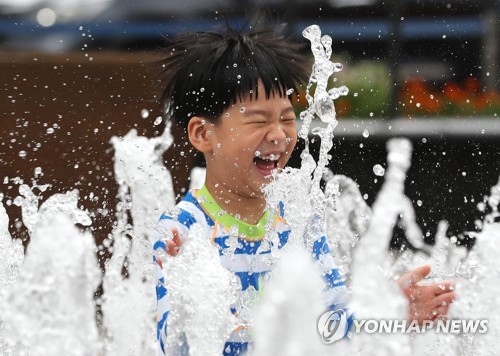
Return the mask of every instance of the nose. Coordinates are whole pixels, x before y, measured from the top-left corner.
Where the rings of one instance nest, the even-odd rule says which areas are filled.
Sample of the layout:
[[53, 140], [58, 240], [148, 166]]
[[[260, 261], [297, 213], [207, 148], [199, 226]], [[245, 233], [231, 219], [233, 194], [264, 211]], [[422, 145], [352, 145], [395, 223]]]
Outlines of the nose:
[[281, 141], [285, 141], [287, 136], [283, 127], [280, 123], [276, 123], [271, 126], [269, 131], [267, 135], [267, 140], [271, 142], [278, 143]]

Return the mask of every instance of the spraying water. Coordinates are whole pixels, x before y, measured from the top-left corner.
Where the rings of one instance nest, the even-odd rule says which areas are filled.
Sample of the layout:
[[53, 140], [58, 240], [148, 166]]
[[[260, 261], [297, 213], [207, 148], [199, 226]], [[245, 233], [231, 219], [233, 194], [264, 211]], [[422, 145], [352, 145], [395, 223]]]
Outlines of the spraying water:
[[[307, 141], [311, 122], [316, 115], [325, 125], [311, 132], [321, 139], [319, 161], [315, 162], [306, 145], [300, 170], [286, 168], [266, 190], [270, 211], [281, 201], [285, 204], [288, 223], [293, 227], [288, 246], [281, 254], [274, 250], [277, 266], [257, 309], [240, 307], [241, 316], [248, 317], [255, 312], [256, 355], [275, 355], [277, 348], [289, 355], [358, 352], [361, 348], [365, 354], [397, 355], [429, 351], [402, 334], [379, 337], [355, 336], [352, 341], [324, 346], [316, 332], [316, 322], [323, 309], [320, 278], [322, 261], [313, 264], [308, 254], [316, 236], [326, 234], [343, 257], [336, 257], [345, 276], [351, 276], [353, 292], [352, 303], [359, 317], [405, 319], [406, 303], [391, 279], [396, 269], [425, 261], [435, 262], [438, 275], [456, 275], [463, 279], [458, 289], [459, 299], [452, 314], [463, 319], [489, 318], [490, 333], [476, 337], [434, 338], [443, 354], [493, 354], [499, 337], [500, 314], [479, 300], [496, 300], [495, 286], [499, 278], [498, 256], [500, 183], [493, 188], [488, 203], [492, 211], [487, 217], [481, 233], [477, 234], [477, 244], [464, 263], [465, 252], [446, 239], [444, 222], [433, 250], [426, 248], [415, 224], [413, 209], [403, 191], [403, 183], [410, 164], [411, 146], [404, 138], [388, 142], [388, 169], [384, 174], [385, 183], [371, 211], [364, 202], [355, 183], [350, 178], [325, 174], [337, 122], [333, 100], [349, 92], [345, 86], [328, 90], [328, 78], [343, 68], [340, 64], [330, 62], [332, 38], [322, 35], [318, 26], [309, 26], [303, 36], [310, 40], [315, 61], [306, 96], [310, 107], [300, 115], [303, 122], [299, 135]], [[113, 250], [113, 257], [107, 263], [103, 282], [104, 294], [102, 300], [103, 324], [97, 328], [93, 294], [100, 280], [93, 240], [89, 233], [82, 233], [74, 223], [89, 227], [91, 220], [87, 213], [77, 208], [78, 195], [76, 191], [52, 196], [39, 208], [35, 188], [22, 185], [15, 203], [22, 208], [23, 222], [28, 228], [31, 240], [25, 257], [21, 243], [8, 235], [8, 216], [0, 203], [0, 351], [6, 355], [30, 354], [113, 355], [153, 354], [156, 347], [154, 333], [154, 285], [152, 281], [150, 239], [153, 233], [151, 217], [160, 215], [160, 207], [174, 204], [171, 176], [161, 162], [161, 157], [172, 141], [168, 126], [161, 137], [152, 139], [141, 137], [133, 130], [123, 138], [114, 138], [116, 179], [120, 186], [116, 228], [105, 244]], [[172, 304], [179, 314], [171, 319], [179, 333], [173, 332], [168, 347], [172, 350], [179, 339], [188, 341], [191, 355], [219, 354], [227, 334], [235, 321], [229, 313], [229, 305], [234, 298], [234, 276], [220, 266], [214, 250], [201, 235], [205, 233], [199, 226], [192, 230], [190, 238], [176, 264], [167, 264]], [[401, 255], [398, 261], [392, 260], [387, 251], [393, 228], [401, 212], [411, 244], [427, 253]], [[318, 185], [324, 176], [327, 184], [324, 194]], [[256, 299], [249, 291], [248, 300]]]
[[[75, 355], [96, 355], [99, 346], [93, 296], [98, 284], [100, 275], [95, 254], [95, 245], [93, 237], [88, 233], [82, 233], [75, 227], [75, 223], [86, 225], [90, 220], [86, 213], [77, 208], [78, 193], [74, 191], [64, 194], [56, 194], [49, 198], [38, 210], [31, 209], [28, 215], [32, 220], [27, 223], [31, 228], [31, 242], [26, 253], [23, 265], [16, 280], [2, 292], [0, 310], [5, 322], [5, 355], [16, 355], [28, 353], [54, 355], [63, 353]], [[27, 197], [26, 202], [34, 203], [31, 190], [25, 186], [20, 186], [20, 193]], [[27, 203], [23, 208], [33, 207]]]
[[[156, 351], [154, 322], [155, 318], [155, 299], [154, 290], [155, 284], [152, 271], [151, 243], [156, 221], [150, 220], [160, 215], [161, 207], [175, 205], [171, 176], [162, 163], [162, 155], [169, 148], [173, 141], [168, 125], [162, 135], [151, 139], [137, 135], [136, 130], [131, 130], [124, 138], [113, 137], [111, 141], [115, 150], [115, 173], [119, 188], [119, 202], [117, 208], [117, 223], [108, 244], [113, 246], [113, 256], [106, 264], [106, 271], [103, 282], [104, 295], [102, 300], [103, 322], [106, 337], [104, 347], [106, 354], [152, 354]], [[127, 270], [127, 277], [122, 274], [124, 266]], [[129, 212], [132, 221], [129, 222]]]
[[460, 342], [461, 349], [459, 355], [473, 354], [478, 355], [491, 355], [497, 353], [500, 336], [500, 313], [497, 308], [490, 306], [487, 301], [497, 300], [498, 293], [497, 284], [500, 277], [500, 263], [498, 258], [500, 251], [498, 242], [500, 238], [499, 210], [500, 206], [500, 181], [491, 188], [491, 193], [487, 202], [491, 211], [485, 218], [482, 231], [476, 235], [476, 243], [465, 262], [458, 271], [462, 279], [457, 286], [458, 301], [453, 307], [451, 314], [458, 319], [488, 320], [488, 332], [483, 334], [471, 334], [462, 336]]

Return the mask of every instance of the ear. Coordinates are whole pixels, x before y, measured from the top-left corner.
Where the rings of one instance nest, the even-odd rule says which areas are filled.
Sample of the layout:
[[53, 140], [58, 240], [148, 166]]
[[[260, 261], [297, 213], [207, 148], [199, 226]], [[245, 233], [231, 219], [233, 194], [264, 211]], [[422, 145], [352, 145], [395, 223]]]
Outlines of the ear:
[[199, 151], [203, 153], [207, 153], [212, 151], [212, 147], [210, 139], [212, 123], [206, 119], [202, 117], [197, 116], [193, 116], [190, 120], [187, 127], [188, 137], [191, 144]]

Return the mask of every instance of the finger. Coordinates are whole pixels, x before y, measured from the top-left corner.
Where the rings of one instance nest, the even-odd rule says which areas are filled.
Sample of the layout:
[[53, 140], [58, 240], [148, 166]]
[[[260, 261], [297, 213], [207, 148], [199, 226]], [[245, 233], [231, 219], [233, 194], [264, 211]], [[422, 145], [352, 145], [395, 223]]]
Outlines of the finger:
[[183, 242], [177, 229], [173, 228], [175, 229], [172, 229], [173, 236], [172, 240], [175, 244], [175, 245], [179, 247], [182, 246]]
[[430, 265], [424, 265], [408, 272], [399, 278], [398, 281], [399, 284], [404, 291], [407, 291], [410, 287], [414, 285], [420, 281], [427, 275], [429, 274], [431, 269]]
[[447, 315], [448, 313], [449, 307], [448, 305], [446, 306], [440, 306], [436, 308], [436, 309], [432, 311], [433, 317], [433, 319], [441, 318]]
[[434, 298], [431, 305], [434, 305], [438, 307], [444, 306], [448, 306], [452, 303], [453, 303], [456, 297], [455, 292], [453, 291], [449, 291], [451, 292], [444, 293]]
[[178, 246], [177, 246], [173, 240], [169, 240], [168, 242], [167, 240], [167, 253], [172, 256], [176, 256], [178, 254], [179, 250]]
[[436, 283], [435, 283], [431, 285], [433, 291], [435, 295], [440, 295], [454, 290], [455, 288], [455, 283], [452, 281], [444, 281]]
[[158, 264], [160, 268], [163, 268], [163, 264], [162, 260], [159, 256], [155, 256], [155, 260], [157, 264]]

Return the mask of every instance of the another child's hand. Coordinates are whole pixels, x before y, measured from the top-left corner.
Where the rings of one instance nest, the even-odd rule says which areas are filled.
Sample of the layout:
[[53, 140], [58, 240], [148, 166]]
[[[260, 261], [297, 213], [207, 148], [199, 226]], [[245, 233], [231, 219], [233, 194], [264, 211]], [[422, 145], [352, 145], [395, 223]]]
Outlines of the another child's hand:
[[408, 299], [409, 303], [409, 320], [416, 320], [419, 324], [426, 320], [432, 320], [439, 318], [446, 317], [450, 304], [455, 300], [454, 285], [453, 281], [445, 281], [424, 285], [418, 285], [417, 283], [430, 273], [431, 267], [428, 265], [424, 265], [406, 273], [396, 281]]
[[177, 229], [173, 228], [175, 229], [172, 229], [173, 237], [171, 240], [167, 241], [167, 246], [166, 250], [167, 254], [171, 255], [172, 256], [176, 256], [179, 252], [181, 246], [182, 246], [183, 242], [179, 234]]

